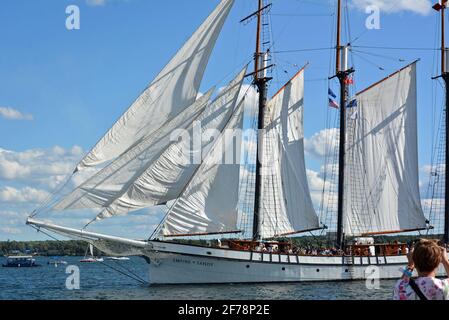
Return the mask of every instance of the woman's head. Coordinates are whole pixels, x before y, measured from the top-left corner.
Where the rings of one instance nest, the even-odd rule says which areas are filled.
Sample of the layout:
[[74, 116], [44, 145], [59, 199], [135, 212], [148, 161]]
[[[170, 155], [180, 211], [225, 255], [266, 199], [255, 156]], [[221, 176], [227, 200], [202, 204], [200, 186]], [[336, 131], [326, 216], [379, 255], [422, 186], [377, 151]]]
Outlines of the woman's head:
[[435, 241], [430, 240], [420, 239], [415, 245], [412, 258], [416, 268], [419, 273], [427, 274], [436, 270], [441, 262], [441, 249]]

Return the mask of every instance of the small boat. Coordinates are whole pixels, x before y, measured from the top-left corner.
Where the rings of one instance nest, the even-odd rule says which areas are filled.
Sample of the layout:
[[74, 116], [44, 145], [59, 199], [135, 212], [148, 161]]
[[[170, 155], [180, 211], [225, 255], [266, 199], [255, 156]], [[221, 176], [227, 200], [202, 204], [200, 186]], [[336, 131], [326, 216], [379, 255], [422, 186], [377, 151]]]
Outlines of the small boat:
[[1, 266], [6, 267], [20, 268], [23, 267], [37, 267], [40, 265], [36, 264], [35, 259], [31, 256], [8, 256], [7, 259], [6, 263]]
[[[104, 260], [103, 258], [99, 257], [95, 257], [93, 253], [93, 245], [91, 244], [89, 244], [85, 254], [85, 257], [81, 260], [79, 261], [82, 263], [88, 263], [103, 262]], [[88, 250], [90, 254], [88, 257], [87, 252]]]
[[47, 260], [47, 265], [54, 265], [56, 267], [61, 264], [67, 265], [67, 261], [63, 260], [62, 260], [58, 257], [52, 257], [48, 262]]
[[120, 261], [127, 261], [131, 259], [128, 257], [108, 257], [107, 259], [111, 260]]
[[79, 261], [82, 263], [88, 263], [103, 262], [104, 260], [105, 259], [101, 258], [87, 257], [89, 258], [85, 258]]

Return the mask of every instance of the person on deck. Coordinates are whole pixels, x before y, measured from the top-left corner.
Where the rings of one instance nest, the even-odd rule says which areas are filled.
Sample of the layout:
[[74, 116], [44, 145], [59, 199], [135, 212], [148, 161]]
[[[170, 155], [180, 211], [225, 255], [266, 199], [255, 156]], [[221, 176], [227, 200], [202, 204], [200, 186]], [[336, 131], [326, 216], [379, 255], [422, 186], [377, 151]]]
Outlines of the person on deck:
[[[421, 240], [416, 243], [415, 247], [410, 249], [408, 256], [409, 263], [403, 272], [403, 276], [396, 284], [394, 288], [393, 299], [396, 300], [449, 300], [449, 278], [441, 280], [436, 278], [439, 265], [443, 265], [447, 275], [449, 277], [449, 263], [447, 251], [445, 248], [438, 246], [436, 242], [431, 240]], [[412, 272], [416, 266], [418, 274], [418, 279], [412, 279]]]

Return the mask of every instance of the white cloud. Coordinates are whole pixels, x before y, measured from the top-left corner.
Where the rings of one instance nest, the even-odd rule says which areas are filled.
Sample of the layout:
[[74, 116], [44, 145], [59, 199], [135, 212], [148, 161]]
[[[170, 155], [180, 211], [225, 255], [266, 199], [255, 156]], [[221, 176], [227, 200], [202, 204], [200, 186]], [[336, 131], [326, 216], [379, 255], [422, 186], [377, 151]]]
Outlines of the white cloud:
[[0, 230], [0, 232], [9, 235], [17, 235], [22, 233], [22, 230], [18, 229], [19, 228], [5, 227], [1, 227]]
[[33, 120], [33, 116], [32, 115], [27, 113], [23, 113], [17, 110], [10, 107], [0, 107], [0, 116], [6, 119], [11, 120], [29, 120], [27, 121]]
[[[313, 170], [307, 169], [307, 175], [309, 186], [311, 196], [313, 204], [316, 210], [318, 210], [323, 202], [326, 207], [329, 203], [329, 197], [334, 196], [332, 191], [337, 189], [336, 187], [330, 179], [324, 179], [325, 170], [324, 165], [321, 169], [321, 172], [317, 172]], [[324, 192], [323, 194], [323, 188], [325, 185]], [[324, 202], [322, 201], [324, 196]], [[328, 174], [329, 177], [329, 171]]]
[[76, 146], [69, 150], [56, 146], [49, 150], [39, 149], [34, 149], [18, 152], [0, 149], [0, 180], [33, 180], [52, 181], [56, 180], [60, 181], [62, 177], [72, 172], [77, 162], [81, 157], [83, 152], [81, 147]]
[[403, 11], [408, 11], [416, 13], [423, 15], [427, 15], [431, 12], [432, 2], [429, 0], [352, 0], [352, 5], [359, 9], [364, 11], [369, 6], [376, 6], [382, 11], [388, 13], [395, 13]]
[[[10, 150], [0, 149], [0, 239], [36, 239], [42, 237], [32, 232], [25, 224], [26, 219], [31, 212], [48, 199], [49, 194], [54, 191], [57, 185], [61, 187], [61, 182], [66, 180], [84, 153], [82, 147], [63, 148], [58, 146], [47, 149], [32, 149], [19, 152]], [[163, 216], [163, 212], [157, 207], [141, 214], [107, 220], [91, 226], [106, 234], [146, 238], [153, 230]], [[51, 221], [57, 224], [76, 228], [80, 228], [92, 220], [98, 212], [91, 210], [78, 210], [67, 212], [61, 212], [57, 215], [50, 211], [44, 210], [39, 212], [38, 219]], [[74, 176], [69, 184], [59, 191], [59, 195], [69, 192], [74, 187], [96, 172], [97, 169], [87, 169]], [[160, 210], [155, 213], [151, 210]]]
[[315, 134], [310, 138], [305, 138], [304, 142], [304, 146], [306, 154], [314, 157], [320, 159], [332, 152], [337, 145], [338, 141], [338, 128], [332, 128], [330, 129], [326, 129], [322, 130]]
[[91, 6], [104, 6], [106, 4], [106, 0], [86, 0], [86, 3]]
[[104, 6], [109, 3], [112, 3], [125, 2], [129, 0], [86, 0], [87, 5], [92, 6]]
[[43, 190], [36, 189], [31, 187], [25, 187], [21, 189], [17, 189], [13, 187], [7, 186], [3, 186], [5, 187], [0, 187], [0, 202], [10, 202], [17, 203], [15, 202], [26, 203], [41, 203], [46, 200], [49, 194], [47, 191]]

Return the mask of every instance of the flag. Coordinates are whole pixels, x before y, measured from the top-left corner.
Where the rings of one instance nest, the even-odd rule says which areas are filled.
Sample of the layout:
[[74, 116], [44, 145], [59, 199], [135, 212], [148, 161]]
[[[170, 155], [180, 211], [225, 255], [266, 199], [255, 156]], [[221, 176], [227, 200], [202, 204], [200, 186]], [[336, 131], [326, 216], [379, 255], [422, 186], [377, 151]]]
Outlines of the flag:
[[334, 100], [330, 98], [329, 99], [329, 107], [335, 108], [337, 109], [339, 108], [339, 104]]
[[357, 101], [358, 100], [354, 99], [352, 100], [347, 104], [347, 108], [352, 108], [357, 107]]
[[440, 11], [442, 9], [442, 5], [440, 3], [436, 3], [436, 4], [432, 6], [433, 9], [437, 11]]
[[437, 11], [440, 11], [443, 7], [447, 7], [447, 1], [449, 0], [442, 0], [440, 4], [440, 1], [431, 7]]
[[329, 107], [335, 108], [337, 109], [339, 108], [339, 104], [334, 100], [337, 96], [329, 87], [328, 91], [329, 101]]
[[353, 78], [351, 77], [347, 77], [344, 81], [344, 82], [346, 85], [350, 85], [354, 84]]

